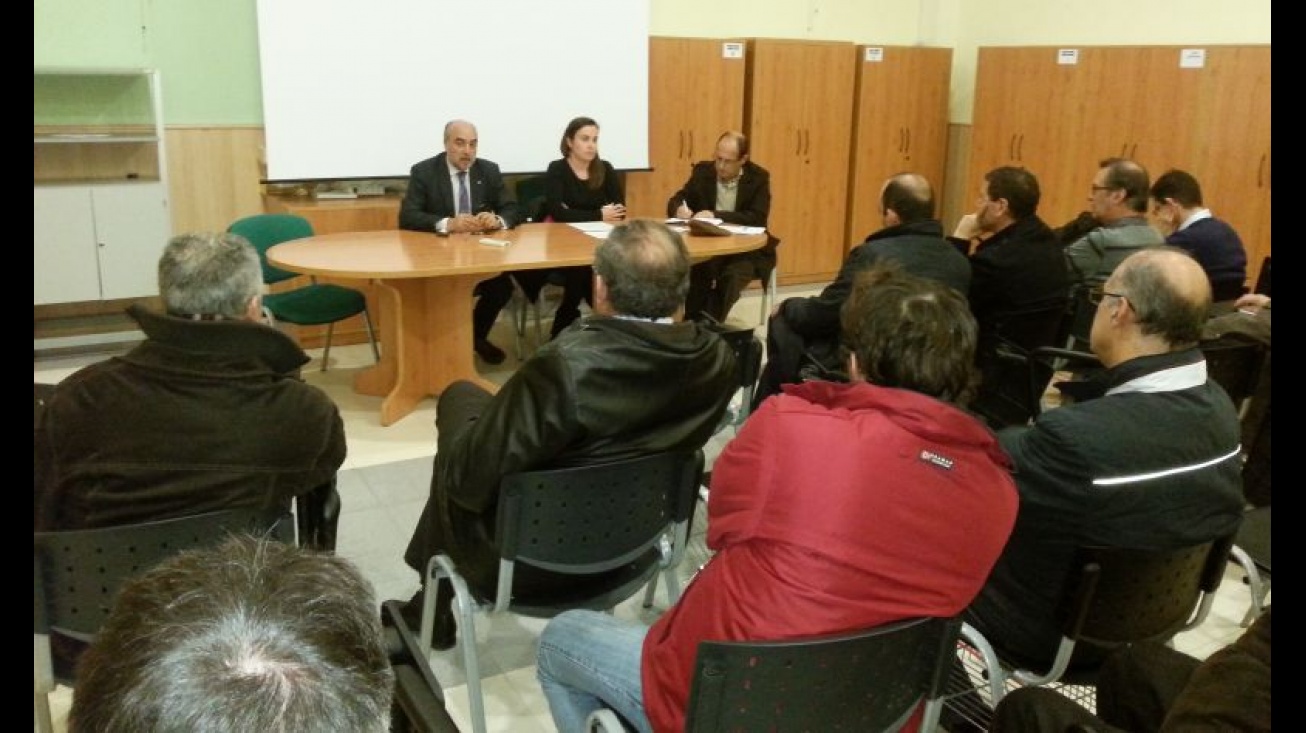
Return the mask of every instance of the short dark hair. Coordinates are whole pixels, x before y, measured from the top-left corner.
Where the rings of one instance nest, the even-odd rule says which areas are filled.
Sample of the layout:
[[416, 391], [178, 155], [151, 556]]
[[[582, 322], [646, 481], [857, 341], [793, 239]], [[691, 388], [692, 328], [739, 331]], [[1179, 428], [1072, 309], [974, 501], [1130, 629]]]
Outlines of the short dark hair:
[[1150, 190], [1151, 197], [1160, 203], [1167, 199], [1173, 199], [1186, 209], [1203, 206], [1203, 200], [1200, 184], [1194, 176], [1186, 171], [1175, 169], [1170, 169], [1157, 178]]
[[690, 260], [688, 250], [681, 237], [662, 223], [646, 219], [634, 219], [616, 226], [595, 250], [594, 269], [604, 280], [612, 307], [620, 314], [643, 318], [661, 318], [673, 316], [684, 303], [689, 287]]
[[1002, 166], [991, 170], [985, 176], [987, 198], [993, 201], [1005, 198], [1013, 220], [1020, 220], [1036, 215], [1041, 196], [1039, 184], [1036, 177], [1025, 168], [1012, 166]]
[[220, 316], [234, 319], [244, 317], [251, 300], [262, 292], [262, 269], [259, 254], [246, 238], [238, 234], [226, 232], [195, 232], [177, 235], [169, 240], [157, 264], [157, 275], [160, 294], [167, 312], [175, 314]]
[[841, 340], [843, 347], [856, 355], [860, 371], [867, 381], [882, 386], [913, 390], [942, 400], [960, 404], [969, 398], [977, 338], [977, 324], [966, 299], [953, 289], [937, 281], [912, 275], [893, 262], [879, 264], [859, 274], [841, 312]]
[[1138, 213], [1146, 213], [1148, 203], [1150, 179], [1147, 170], [1140, 164], [1135, 161], [1123, 158], [1114, 157], [1105, 159], [1099, 162], [1099, 167], [1108, 170], [1103, 184], [1112, 189], [1119, 189], [1125, 191], [1125, 205]]
[[382, 733], [389, 728], [394, 682], [372, 588], [357, 567], [343, 557], [249, 536], [235, 536], [211, 548], [183, 551], [124, 584], [99, 635], [80, 659], [70, 717], [70, 730], [102, 733], [166, 731], [296, 731], [306, 733], [349, 731]]
[[[599, 127], [598, 123], [592, 117], [580, 116], [572, 119], [565, 129], [560, 142], [560, 151], [565, 160], [570, 154], [572, 140], [580, 129], [589, 126]], [[585, 183], [590, 190], [597, 190], [602, 188], [605, 178], [605, 171], [600, 157], [596, 155], [588, 167], [589, 178]]]
[[926, 178], [918, 174], [902, 173], [890, 177], [881, 194], [881, 203], [882, 211], [894, 210], [903, 224], [932, 219], [935, 215], [935, 202], [932, 187]]

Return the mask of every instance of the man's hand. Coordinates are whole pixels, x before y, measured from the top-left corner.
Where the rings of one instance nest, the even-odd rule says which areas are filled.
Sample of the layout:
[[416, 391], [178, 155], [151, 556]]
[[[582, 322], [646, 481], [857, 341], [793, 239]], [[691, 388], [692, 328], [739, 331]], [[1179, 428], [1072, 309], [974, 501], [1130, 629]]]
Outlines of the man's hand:
[[478, 231], [494, 231], [501, 228], [501, 222], [498, 215], [492, 212], [481, 212], [475, 216], [477, 223]]
[[470, 214], [460, 214], [449, 219], [447, 227], [450, 233], [471, 233], [482, 231], [482, 227], [478, 217]]
[[711, 210], [703, 210], [693, 214], [691, 218], [700, 219], [714, 219], [718, 218], [715, 212]]
[[693, 215], [693, 211], [688, 206], [686, 202], [682, 200], [675, 212], [675, 218], [684, 219], [690, 219]]
[[960, 239], [971, 240], [979, 236], [981, 232], [976, 213], [970, 213], [961, 217], [954, 231], [953, 236]]

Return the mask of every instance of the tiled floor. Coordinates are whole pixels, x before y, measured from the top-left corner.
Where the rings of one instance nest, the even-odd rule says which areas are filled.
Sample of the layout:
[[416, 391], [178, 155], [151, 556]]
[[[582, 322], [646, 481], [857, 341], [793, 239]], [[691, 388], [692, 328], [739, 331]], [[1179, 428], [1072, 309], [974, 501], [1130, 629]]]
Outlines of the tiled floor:
[[[343, 504], [337, 552], [357, 562], [374, 584], [378, 598], [408, 598], [418, 587], [418, 576], [402, 562], [402, 555], [427, 496], [435, 446], [434, 399], [427, 399], [411, 414], [389, 427], [380, 427], [377, 416], [380, 399], [354, 394], [350, 383], [355, 370], [371, 362], [368, 346], [334, 347], [329, 371], [318, 371], [320, 351], [304, 373], [306, 380], [323, 388], [339, 404], [346, 426], [349, 453], [338, 480]], [[554, 729], [534, 674], [535, 641], [545, 621], [507, 615], [478, 618], [477, 631], [489, 731], [508, 733], [551, 733]], [[1203, 626], [1177, 638], [1176, 647], [1201, 658], [1237, 637], [1250, 597], [1238, 571], [1231, 565], [1211, 614]], [[461, 647], [431, 655], [434, 671], [445, 687], [446, 704], [461, 730], [471, 732]], [[36, 359], [33, 372], [36, 381], [56, 382], [79, 367], [104, 355]], [[484, 370], [485, 377], [502, 382], [516, 366], [511, 327], [505, 315], [491, 338], [510, 352], [504, 365]], [[651, 621], [666, 605], [665, 589], [660, 587], [651, 610], [641, 608], [642, 595], [617, 608], [617, 616]], [[700, 512], [682, 574], [689, 575], [707, 557], [701, 540], [704, 527]], [[757, 323], [759, 304], [758, 291], [752, 290], [737, 305], [731, 317], [743, 323]], [[63, 731], [72, 692], [63, 687], [52, 699], [57, 731]], [[729, 430], [709, 444], [709, 461], [729, 438]], [[810, 294], [810, 290], [782, 287], [779, 298]]]

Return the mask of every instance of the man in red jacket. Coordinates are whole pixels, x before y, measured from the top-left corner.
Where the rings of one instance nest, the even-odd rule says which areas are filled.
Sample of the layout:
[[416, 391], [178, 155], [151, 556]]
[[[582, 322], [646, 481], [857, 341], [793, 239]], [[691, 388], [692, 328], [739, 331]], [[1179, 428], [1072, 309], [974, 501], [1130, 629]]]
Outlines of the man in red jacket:
[[858, 281], [842, 312], [843, 343], [848, 344], [850, 383], [812, 382], [790, 385], [755, 412], [713, 465], [707, 541], [715, 554], [687, 588], [679, 602], [650, 628], [591, 611], [569, 611], [551, 620], [540, 638], [537, 672], [558, 730], [579, 730], [590, 711], [608, 706], [641, 731], [683, 731], [696, 648], [702, 640], [774, 640], [868, 628], [907, 618], [956, 616], [974, 598], [999, 555], [1015, 522], [1017, 497], [1007, 460], [990, 430], [957, 407], [970, 381], [977, 329], [964, 296], [941, 284], [880, 265]]

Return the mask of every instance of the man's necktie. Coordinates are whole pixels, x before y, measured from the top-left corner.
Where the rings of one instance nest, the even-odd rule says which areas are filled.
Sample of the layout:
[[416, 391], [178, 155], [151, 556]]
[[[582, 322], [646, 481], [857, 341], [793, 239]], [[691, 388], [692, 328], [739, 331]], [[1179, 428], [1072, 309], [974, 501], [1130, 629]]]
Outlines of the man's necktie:
[[458, 214], [467, 214], [471, 213], [470, 196], [466, 181], [467, 175], [467, 171], [458, 171]]

